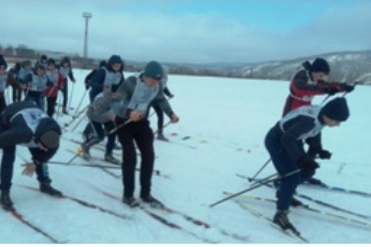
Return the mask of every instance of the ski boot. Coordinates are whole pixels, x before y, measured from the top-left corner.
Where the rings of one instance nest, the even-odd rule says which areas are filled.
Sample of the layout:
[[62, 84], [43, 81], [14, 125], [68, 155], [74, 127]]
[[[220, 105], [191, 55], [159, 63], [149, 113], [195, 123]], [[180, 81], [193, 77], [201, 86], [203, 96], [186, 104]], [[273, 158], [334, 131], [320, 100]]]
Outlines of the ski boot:
[[123, 199], [123, 203], [132, 208], [139, 207], [139, 204], [137, 200], [133, 197], [125, 197], [124, 195]]
[[142, 196], [141, 198], [143, 202], [149, 204], [151, 207], [156, 208], [160, 207], [164, 207], [164, 204], [157, 199], [150, 195], [146, 196]]
[[3, 210], [9, 211], [14, 210], [13, 205], [13, 203], [10, 197], [10, 193], [9, 190], [2, 190], [1, 193], [0, 200], [0, 204], [1, 202], [3, 208], [5, 209]]
[[120, 165], [121, 161], [120, 163], [120, 160], [116, 159], [112, 154], [105, 154], [105, 156], [104, 160], [109, 163], [116, 165]]
[[58, 190], [57, 190], [50, 185], [50, 182], [46, 181], [48, 182], [40, 182], [40, 191], [43, 193], [47, 194], [51, 196], [57, 197], [61, 197], [64, 195]]
[[164, 136], [162, 132], [159, 132], [157, 136], [157, 139], [160, 140], [168, 142], [170, 140]]

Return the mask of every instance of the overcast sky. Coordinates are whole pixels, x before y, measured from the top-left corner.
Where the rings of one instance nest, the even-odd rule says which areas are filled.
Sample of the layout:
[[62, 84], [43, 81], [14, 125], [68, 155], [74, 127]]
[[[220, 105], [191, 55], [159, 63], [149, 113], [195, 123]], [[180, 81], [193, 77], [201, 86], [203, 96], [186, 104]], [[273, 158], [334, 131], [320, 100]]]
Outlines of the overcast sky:
[[129, 60], [146, 61], [154, 59], [164, 62], [183, 62], [187, 63], [252, 62], [287, 59], [336, 51], [351, 51], [371, 49], [371, 1], [365, 0], [160, 0], [0, 0], [0, 45], [14, 45], [25, 44], [31, 48], [78, 53], [83, 56], [84, 20], [81, 14], [86, 11], [91, 12], [93, 16], [89, 23], [89, 57], [104, 58], [116, 53]]

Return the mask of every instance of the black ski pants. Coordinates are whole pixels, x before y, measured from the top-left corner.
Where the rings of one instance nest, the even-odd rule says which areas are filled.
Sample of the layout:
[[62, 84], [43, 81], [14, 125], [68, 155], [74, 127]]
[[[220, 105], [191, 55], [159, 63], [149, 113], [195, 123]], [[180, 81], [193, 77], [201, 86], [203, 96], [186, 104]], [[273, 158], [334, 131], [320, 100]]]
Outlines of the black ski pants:
[[[150, 195], [151, 189], [151, 182], [154, 165], [154, 148], [153, 144], [154, 138], [153, 133], [148, 120], [141, 120], [143, 121], [129, 123], [118, 129], [117, 134], [123, 149], [123, 153], [122, 157], [123, 161], [122, 166], [124, 193], [124, 197], [133, 197], [135, 186], [135, 172], [137, 159], [135, 143], [139, 150], [141, 158], [140, 177], [140, 183], [141, 187], [140, 196], [143, 197]], [[117, 126], [127, 121], [127, 119], [117, 118], [116, 121]]]

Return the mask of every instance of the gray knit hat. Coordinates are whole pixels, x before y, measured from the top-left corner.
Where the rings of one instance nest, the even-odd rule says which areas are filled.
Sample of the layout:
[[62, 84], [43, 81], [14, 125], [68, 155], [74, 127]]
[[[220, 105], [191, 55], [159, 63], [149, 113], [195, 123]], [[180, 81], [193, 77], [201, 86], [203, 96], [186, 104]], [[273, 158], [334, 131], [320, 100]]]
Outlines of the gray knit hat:
[[45, 132], [40, 136], [40, 143], [44, 146], [49, 149], [53, 149], [58, 147], [59, 146], [60, 136], [55, 130], [49, 130]]
[[147, 77], [149, 77], [157, 80], [161, 80], [163, 76], [164, 70], [163, 72], [163, 68], [159, 62], [155, 61], [150, 61], [152, 62], [147, 63], [147, 65], [145, 66], [143, 75]]

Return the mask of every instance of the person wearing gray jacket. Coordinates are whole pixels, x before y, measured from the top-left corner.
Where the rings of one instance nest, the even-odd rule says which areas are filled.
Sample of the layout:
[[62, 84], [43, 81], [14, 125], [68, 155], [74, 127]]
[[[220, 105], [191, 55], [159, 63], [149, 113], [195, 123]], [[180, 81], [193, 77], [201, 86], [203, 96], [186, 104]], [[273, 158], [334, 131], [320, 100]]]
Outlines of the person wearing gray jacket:
[[140, 177], [140, 183], [141, 187], [140, 194], [143, 203], [147, 203], [155, 207], [163, 204], [151, 195], [151, 182], [154, 165], [154, 135], [149, 122], [148, 117], [149, 109], [152, 103], [156, 102], [170, 119], [173, 124], [179, 122], [179, 117], [175, 114], [165, 96], [160, 84], [163, 74], [163, 67], [158, 61], [151, 61], [145, 65], [144, 71], [137, 76], [132, 76], [125, 80], [122, 86], [118, 89], [124, 99], [112, 106], [116, 115], [117, 135], [123, 149], [122, 166], [124, 192], [123, 190], [123, 203], [131, 207], [135, 207], [139, 205], [134, 196], [135, 174], [137, 159], [135, 143], [139, 150], [141, 158]]

